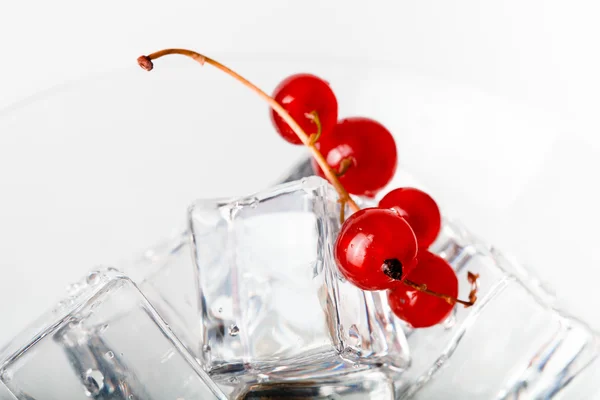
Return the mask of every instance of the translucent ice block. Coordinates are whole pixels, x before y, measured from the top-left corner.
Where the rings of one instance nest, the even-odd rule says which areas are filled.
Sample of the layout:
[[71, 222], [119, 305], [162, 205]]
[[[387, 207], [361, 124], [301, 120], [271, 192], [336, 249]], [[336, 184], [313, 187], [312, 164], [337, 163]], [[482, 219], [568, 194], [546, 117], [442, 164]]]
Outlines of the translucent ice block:
[[446, 223], [432, 250], [450, 262], [457, 272], [461, 284], [460, 297], [467, 297], [469, 290], [466, 276], [468, 271], [480, 274], [479, 298], [475, 306], [465, 309], [459, 305], [445, 323], [426, 329], [406, 329], [411, 353], [412, 366], [402, 373], [396, 383], [397, 398], [440, 399], [451, 393], [453, 398], [467, 399], [545, 399], [557, 396], [568, 399], [591, 398], [598, 388], [597, 384], [584, 376], [591, 370], [599, 367], [600, 337], [584, 323], [554, 308], [552, 298], [540, 284], [515, 263], [508, 260], [497, 250], [484, 245], [455, 223]]
[[202, 347], [201, 358], [214, 377], [250, 372], [264, 377], [303, 379], [342, 373], [362, 365], [378, 366], [384, 363], [393, 367], [402, 368], [407, 366], [408, 356], [404, 335], [390, 311], [384, 293], [361, 291], [343, 279], [338, 273], [332, 255], [332, 246], [339, 227], [339, 206], [336, 193], [326, 181], [314, 176], [282, 185], [248, 198], [200, 201], [193, 204], [189, 212], [195, 263], [198, 277], [202, 333]]
[[71, 295], [5, 348], [0, 357], [0, 379], [6, 389], [1, 395], [25, 400], [104, 399], [126, 400], [141, 399], [222, 399], [226, 398], [172, 333], [167, 325], [129, 279], [114, 270], [90, 273], [84, 281], [70, 287]]
[[139, 289], [166, 322], [188, 351], [198, 359], [203, 350], [202, 335], [203, 330], [200, 310], [197, 274], [193, 260], [192, 251], [191, 235], [188, 230], [153, 247], [134, 259], [126, 261], [119, 268], [136, 283]]

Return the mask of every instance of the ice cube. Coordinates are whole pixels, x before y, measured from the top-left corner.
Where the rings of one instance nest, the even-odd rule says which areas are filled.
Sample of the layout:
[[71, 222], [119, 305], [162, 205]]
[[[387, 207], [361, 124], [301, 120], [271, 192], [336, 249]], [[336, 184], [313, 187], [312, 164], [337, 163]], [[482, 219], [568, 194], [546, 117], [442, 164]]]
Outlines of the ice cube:
[[332, 246], [339, 227], [339, 206], [337, 194], [327, 182], [317, 177], [312, 177], [281, 185], [247, 198], [198, 201], [191, 207], [189, 215], [198, 280], [203, 332], [201, 336], [202, 345], [211, 350], [200, 354], [212, 376], [225, 378], [233, 372], [262, 373], [272, 379], [290, 374], [297, 379], [338, 374], [352, 369], [354, 364], [380, 365], [384, 363], [397, 368], [407, 367], [408, 356], [404, 335], [389, 311], [384, 293], [362, 291], [345, 281], [338, 273], [332, 254]]
[[431, 249], [447, 260], [456, 269], [460, 285], [459, 297], [467, 298], [470, 289], [467, 280], [467, 271], [479, 274], [480, 286], [477, 303], [471, 308], [456, 307], [447, 323], [424, 329], [407, 329], [408, 342], [411, 350], [412, 362], [410, 367], [400, 375], [396, 383], [397, 398], [440, 399], [451, 393], [453, 398], [467, 399], [550, 398], [560, 394], [570, 398], [590, 398], [592, 383], [581, 375], [593, 363], [599, 364], [600, 337], [582, 322], [554, 308], [549, 295], [543, 293], [543, 288], [520, 267], [511, 263], [496, 250], [488, 247], [458, 224], [447, 221], [438, 239]]
[[17, 337], [0, 355], [0, 380], [16, 399], [113, 399], [118, 400], [182, 398], [222, 399], [226, 398], [193, 357], [184, 347], [130, 279], [115, 271], [94, 271], [88, 278], [77, 284], [77, 289], [56, 308], [44, 316], [27, 331]]

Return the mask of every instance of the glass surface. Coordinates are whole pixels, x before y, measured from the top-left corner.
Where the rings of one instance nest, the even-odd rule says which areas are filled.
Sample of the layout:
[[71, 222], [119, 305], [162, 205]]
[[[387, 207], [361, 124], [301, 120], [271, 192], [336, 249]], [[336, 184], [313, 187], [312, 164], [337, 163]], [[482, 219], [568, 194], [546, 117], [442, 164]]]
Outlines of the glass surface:
[[[185, 210], [193, 199], [238, 196], [263, 190], [285, 176], [290, 163], [305, 154], [304, 149], [287, 145], [272, 131], [266, 106], [225, 75], [178, 58], [165, 60], [150, 74], [134, 67], [49, 92], [0, 113], [0, 164], [3, 195], [0, 199], [0, 235], [1, 251], [0, 312], [3, 318], [0, 341], [6, 342], [50, 303], [63, 286], [98, 262], [112, 264], [175, 232], [175, 238], [153, 248], [136, 260], [119, 262], [188, 351], [199, 359], [229, 395], [255, 397], [262, 393], [311, 393], [350, 396], [357, 393], [390, 393], [390, 387], [400, 395], [413, 393], [435, 369], [432, 379], [414, 394], [431, 399], [452, 389], [466, 398], [485, 396], [533, 398], [550, 396], [597, 353], [597, 341], [585, 326], [556, 310], [563, 306], [600, 328], [594, 295], [600, 253], [592, 251], [596, 242], [588, 227], [600, 224], [599, 197], [594, 188], [597, 152], [560, 126], [549, 114], [454, 83], [442, 82], [393, 66], [330, 62], [326, 60], [264, 60], [227, 57], [222, 59], [269, 92], [285, 75], [306, 70], [327, 78], [339, 97], [341, 116], [364, 115], [379, 119], [397, 138], [401, 167], [391, 186], [417, 185], [432, 193], [446, 214], [457, 218], [463, 224], [448, 223], [445, 228], [446, 242], [438, 242], [436, 249], [456, 266], [485, 271], [482, 293], [490, 295], [484, 310], [457, 310], [456, 319], [444, 327], [412, 332], [406, 329], [411, 366], [393, 374], [356, 363], [356, 371], [341, 376], [289, 382], [283, 371], [247, 373], [245, 362], [273, 366], [281, 355], [293, 361], [303, 350], [285, 346], [297, 331], [287, 329], [281, 343], [263, 348], [250, 341], [235, 349], [209, 335], [222, 330], [224, 339], [244, 338], [249, 317], [234, 309], [222, 325], [214, 308], [211, 283], [198, 278], [190, 231], [185, 229]], [[590, 388], [599, 365], [595, 360], [591, 367], [557, 394], [566, 398], [590, 398], [575, 391]], [[337, 329], [316, 325], [305, 343], [335, 345], [327, 335]], [[243, 289], [233, 304], [247, 304], [253, 296]], [[530, 266], [528, 270], [504, 256], [506, 249]], [[305, 366], [291, 372], [307, 378]], [[478, 234], [484, 241], [467, 234], [461, 225]], [[546, 281], [556, 288], [557, 296], [548, 293]], [[315, 231], [307, 228], [307, 240], [315, 240]], [[498, 244], [503, 252], [488, 248], [484, 243]], [[234, 365], [233, 371], [225, 371], [217, 366]], [[308, 212], [305, 203], [295, 211]]]
[[113, 270], [91, 272], [84, 280], [71, 286], [69, 296], [59, 303], [56, 308], [44, 316], [19, 336], [0, 355], [0, 380], [18, 400], [51, 399], [111, 399], [118, 400], [183, 398], [221, 399], [225, 397], [173, 334], [167, 325], [129, 279]]

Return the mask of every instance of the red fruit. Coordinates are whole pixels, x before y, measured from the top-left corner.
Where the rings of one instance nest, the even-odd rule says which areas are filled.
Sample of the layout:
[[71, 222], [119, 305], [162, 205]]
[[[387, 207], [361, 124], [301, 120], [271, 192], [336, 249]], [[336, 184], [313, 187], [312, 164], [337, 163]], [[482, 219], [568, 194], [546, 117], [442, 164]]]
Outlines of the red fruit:
[[426, 249], [434, 242], [438, 235], [441, 227], [441, 215], [438, 207], [435, 201], [426, 193], [418, 189], [407, 187], [393, 190], [381, 199], [379, 206], [383, 208], [394, 208], [405, 218], [413, 230], [417, 238], [418, 244], [420, 249]]
[[[415, 328], [430, 327], [443, 321], [448, 317], [454, 306], [442, 299], [416, 290], [402, 283], [397, 283], [388, 293], [388, 301], [393, 313]], [[425, 284], [429, 290], [455, 297], [458, 293], [458, 280], [454, 271], [445, 260], [423, 249], [417, 254], [418, 264], [409, 274], [406, 278], [418, 284]]]
[[358, 211], [349, 217], [342, 226], [335, 243], [334, 253], [339, 270], [351, 283], [364, 290], [383, 290], [392, 287], [395, 280], [401, 279], [413, 269], [416, 263], [417, 243], [413, 232], [408, 223], [393, 210], [374, 208], [367, 208]]
[[[338, 122], [333, 132], [318, 143], [318, 148], [334, 171], [340, 171], [342, 161], [346, 160], [351, 163], [349, 167], [339, 180], [349, 193], [357, 195], [373, 196], [390, 182], [395, 173], [397, 164], [397, 153], [395, 141], [390, 132], [382, 125], [374, 120], [358, 117], [353, 117]], [[319, 176], [325, 177], [322, 171], [313, 159], [313, 167]]]
[[[308, 135], [317, 133], [317, 126], [310, 116], [311, 112], [316, 112], [321, 124], [321, 138], [328, 136], [336, 125], [338, 109], [336, 97], [327, 82], [316, 76], [308, 74], [295, 74], [283, 80], [275, 90], [272, 97], [286, 110]], [[271, 109], [271, 117], [277, 131], [285, 140], [293, 144], [302, 144], [299, 138], [289, 126], [275, 111]]]

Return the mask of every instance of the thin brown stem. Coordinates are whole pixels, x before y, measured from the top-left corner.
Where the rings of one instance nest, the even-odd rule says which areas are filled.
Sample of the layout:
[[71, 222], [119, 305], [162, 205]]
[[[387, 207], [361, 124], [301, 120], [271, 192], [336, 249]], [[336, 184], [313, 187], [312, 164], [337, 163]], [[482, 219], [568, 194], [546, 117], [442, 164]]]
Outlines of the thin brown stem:
[[353, 211], [358, 211], [360, 208], [350, 196], [339, 180], [335, 173], [327, 163], [324, 157], [316, 147], [309, 137], [299, 125], [281, 105], [271, 97], [255, 85], [226, 66], [213, 59], [191, 50], [170, 48], [172, 49], [166, 49], [144, 56], [138, 57], [138, 64], [144, 69], [149, 71], [153, 69], [153, 63], [152, 61], [167, 55], [176, 54], [182, 55], [193, 59], [201, 64], [209, 64], [234, 78], [253, 91], [269, 104], [278, 115], [286, 122], [299, 138], [309, 149], [325, 175], [329, 181], [334, 187], [338, 193], [342, 202], [347, 203]]
[[317, 127], [317, 132], [312, 134], [309, 136], [310, 142], [311, 145], [315, 145], [320, 138], [321, 136], [322, 131], [322, 127], [319, 116], [317, 111], [312, 111], [312, 112], [305, 114], [307, 118], [311, 119], [313, 122]]
[[458, 303], [462, 304], [465, 308], [470, 307], [474, 305], [475, 301], [471, 301], [471, 299], [468, 301], [461, 300], [457, 298], [430, 290], [429, 290], [425, 284], [419, 284], [407, 279], [401, 281], [406, 285], [414, 289], [419, 291], [442, 299], [452, 305]]
[[[138, 61], [139, 66], [148, 71], [152, 70], [154, 66], [152, 61], [167, 55], [176, 54], [188, 57], [203, 65], [207, 63], [236, 79], [268, 103], [273, 110], [287, 123], [296, 134], [304, 145], [308, 147], [316, 161], [329, 181], [334, 186], [340, 197], [339, 201], [341, 205], [340, 220], [343, 224], [345, 217], [345, 205], [348, 204], [353, 211], [357, 212], [360, 208], [339, 181], [338, 176], [327, 163], [324, 157], [316, 147], [315, 144], [319, 137], [321, 129], [320, 122], [317, 115], [313, 113], [309, 114], [317, 126], [318, 132], [309, 136], [280, 104], [255, 85], [231, 69], [215, 60], [194, 51], [183, 49], [170, 48], [159, 51], [146, 56], [139, 56]], [[472, 286], [469, 301], [465, 301], [429, 290], [426, 285], [416, 283], [406, 279], [402, 280], [403, 283], [417, 290], [445, 300], [450, 304], [460, 303], [469, 308], [475, 303], [478, 284], [478, 275], [469, 273], [468, 278]], [[342, 175], [352, 163], [342, 161], [338, 174]]]
[[343, 224], [345, 220], [345, 212], [346, 202], [340, 200], [340, 224]]

